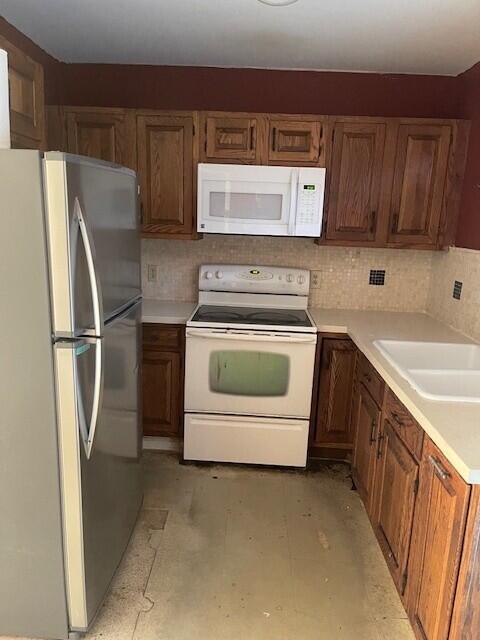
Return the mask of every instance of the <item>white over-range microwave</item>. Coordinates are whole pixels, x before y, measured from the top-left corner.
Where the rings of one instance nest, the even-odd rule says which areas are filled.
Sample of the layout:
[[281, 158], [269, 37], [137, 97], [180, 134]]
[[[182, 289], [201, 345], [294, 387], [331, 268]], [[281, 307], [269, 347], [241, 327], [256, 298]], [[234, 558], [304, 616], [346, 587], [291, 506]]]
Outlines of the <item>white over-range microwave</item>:
[[198, 168], [197, 217], [197, 231], [204, 233], [286, 236], [320, 237], [322, 223], [325, 181], [325, 169], [296, 167], [219, 164], [200, 163]]

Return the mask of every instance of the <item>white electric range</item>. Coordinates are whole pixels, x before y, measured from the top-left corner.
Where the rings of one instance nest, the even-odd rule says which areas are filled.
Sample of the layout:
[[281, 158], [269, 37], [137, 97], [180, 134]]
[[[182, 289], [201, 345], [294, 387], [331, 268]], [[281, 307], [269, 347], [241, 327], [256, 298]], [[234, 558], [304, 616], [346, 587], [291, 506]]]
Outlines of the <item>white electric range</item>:
[[199, 271], [199, 303], [187, 322], [186, 342], [184, 456], [186, 460], [217, 461], [305, 467], [306, 461], [317, 330], [308, 312], [309, 271], [297, 269], [238, 265], [202, 265]]

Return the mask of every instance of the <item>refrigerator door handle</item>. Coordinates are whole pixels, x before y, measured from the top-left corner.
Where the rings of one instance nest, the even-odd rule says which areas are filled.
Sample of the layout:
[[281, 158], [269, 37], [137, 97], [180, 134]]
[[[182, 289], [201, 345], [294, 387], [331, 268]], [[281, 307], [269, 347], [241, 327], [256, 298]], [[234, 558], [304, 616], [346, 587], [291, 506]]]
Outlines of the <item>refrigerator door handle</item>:
[[92, 296], [92, 300], [94, 320], [94, 330], [96, 336], [101, 337], [103, 333], [103, 315], [102, 300], [100, 284], [95, 265], [95, 258], [93, 240], [83, 214], [78, 198], [75, 198], [74, 207], [74, 215], [78, 222], [82, 239], [84, 245], [90, 282]]
[[[82, 439], [87, 459], [90, 459], [92, 449], [102, 400], [104, 371], [103, 339], [86, 337], [71, 341], [61, 341], [56, 343], [57, 349], [67, 349], [72, 350], [73, 355], [74, 378], [76, 405], [76, 411], [78, 418], [79, 431]], [[87, 422], [80, 385], [76, 359], [89, 350], [92, 345], [95, 347], [95, 367], [94, 382], [92, 406], [89, 425], [87, 427]]]
[[[78, 409], [79, 424], [85, 451], [87, 459], [90, 459], [95, 437], [101, 403], [103, 386], [103, 373], [104, 369], [103, 362], [103, 339], [94, 339], [95, 345], [95, 368], [92, 407], [89, 426], [87, 426], [80, 390], [77, 388], [77, 396], [79, 404]], [[78, 385], [78, 376], [75, 377]]]

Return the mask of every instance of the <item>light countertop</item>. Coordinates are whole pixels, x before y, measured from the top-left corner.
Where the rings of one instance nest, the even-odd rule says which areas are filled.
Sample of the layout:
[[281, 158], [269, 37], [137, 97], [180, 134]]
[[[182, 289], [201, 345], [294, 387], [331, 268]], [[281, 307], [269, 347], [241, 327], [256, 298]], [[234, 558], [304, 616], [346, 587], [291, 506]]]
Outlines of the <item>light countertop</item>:
[[480, 484], [480, 404], [428, 400], [419, 395], [373, 345], [374, 340], [385, 339], [466, 343], [474, 342], [426, 314], [376, 311], [358, 311], [311, 308], [309, 310], [320, 332], [339, 333], [347, 334], [373, 365], [389, 386], [460, 474], [467, 483]]
[[147, 299], [143, 299], [142, 314], [142, 323], [149, 323], [176, 324], [185, 324], [197, 303], [189, 302], [180, 302], [160, 300], [145, 298]]

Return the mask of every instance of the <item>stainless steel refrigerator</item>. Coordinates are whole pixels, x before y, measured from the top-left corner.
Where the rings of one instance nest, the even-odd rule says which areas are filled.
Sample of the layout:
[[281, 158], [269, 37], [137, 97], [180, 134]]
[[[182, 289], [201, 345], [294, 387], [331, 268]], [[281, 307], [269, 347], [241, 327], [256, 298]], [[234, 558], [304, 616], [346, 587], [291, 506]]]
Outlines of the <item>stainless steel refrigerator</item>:
[[0, 550], [0, 635], [18, 635], [64, 639], [88, 628], [102, 602], [131, 535], [142, 500], [140, 472], [141, 441], [139, 403], [139, 354], [141, 331], [141, 278], [137, 183], [134, 171], [79, 156], [23, 150], [0, 150]]

